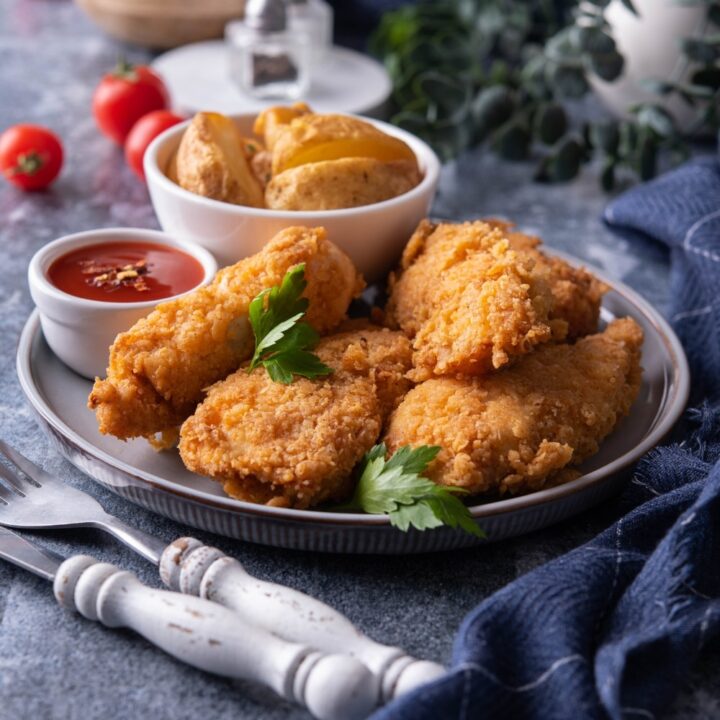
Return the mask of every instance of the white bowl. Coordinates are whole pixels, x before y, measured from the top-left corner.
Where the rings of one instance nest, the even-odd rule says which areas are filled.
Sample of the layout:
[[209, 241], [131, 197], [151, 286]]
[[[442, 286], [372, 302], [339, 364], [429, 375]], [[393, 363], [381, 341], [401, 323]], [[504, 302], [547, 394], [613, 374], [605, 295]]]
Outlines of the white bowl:
[[122, 303], [100, 301], [77, 297], [60, 290], [49, 281], [47, 273], [53, 261], [71, 251], [106, 241], [143, 241], [179, 248], [194, 257], [203, 266], [204, 276], [198, 287], [208, 284], [217, 271], [217, 263], [209, 252], [193, 244], [177, 240], [159, 231], [123, 228], [111, 228], [82, 232], [62, 237], [48, 244], [35, 253], [29, 265], [28, 278], [31, 296], [39, 311], [43, 333], [50, 347], [63, 362], [80, 375], [90, 378], [104, 375], [108, 364], [109, 348], [118, 334], [130, 328], [135, 322], [149, 313], [156, 305], [169, 299]]
[[[440, 169], [439, 159], [428, 145], [413, 135], [386, 123], [362, 117], [387, 134], [400, 138], [408, 144], [417, 156], [423, 178], [419, 184], [407, 193], [382, 202], [354, 208], [320, 211], [284, 211], [246, 207], [209, 199], [185, 190], [167, 177], [165, 171], [190, 121], [176, 125], [159, 135], [149, 146], [144, 156], [144, 169], [153, 206], [161, 226], [166, 232], [204, 247], [212, 252], [221, 266], [228, 265], [255, 253], [280, 230], [292, 225], [322, 226], [327, 230], [329, 239], [345, 251], [369, 282], [381, 279], [396, 263], [406, 242], [419, 222], [427, 215], [435, 193]], [[244, 136], [253, 136], [252, 127], [255, 115], [230, 115]]]

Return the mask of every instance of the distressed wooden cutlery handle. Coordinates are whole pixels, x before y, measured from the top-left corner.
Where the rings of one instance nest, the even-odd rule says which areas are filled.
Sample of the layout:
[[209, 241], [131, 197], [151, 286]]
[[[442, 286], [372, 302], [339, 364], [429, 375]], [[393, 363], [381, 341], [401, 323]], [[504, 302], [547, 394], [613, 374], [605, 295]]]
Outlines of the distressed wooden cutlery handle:
[[54, 593], [60, 604], [106, 626], [130, 628], [174, 657], [200, 669], [224, 676], [257, 681], [270, 687], [283, 697], [304, 705], [321, 720], [360, 720], [370, 713], [377, 701], [377, 680], [360, 661], [344, 655], [330, 655], [315, 651], [307, 646], [283, 640], [245, 621], [236, 613], [208, 600], [145, 586], [131, 573], [81, 554], [66, 560], [58, 570], [54, 584]]
[[167, 547], [160, 560], [160, 572], [163, 582], [171, 589], [210, 600], [233, 610], [248, 623], [266, 630], [287, 640], [308, 645], [327, 653], [343, 653], [359, 659], [378, 677], [381, 703], [444, 674], [445, 669], [437, 664], [412, 658], [399, 648], [382, 645], [362, 634], [345, 616], [318, 600], [285, 586], [260, 580], [250, 575], [238, 561], [225, 555], [219, 549], [210, 547], [193, 538], [180, 538]]

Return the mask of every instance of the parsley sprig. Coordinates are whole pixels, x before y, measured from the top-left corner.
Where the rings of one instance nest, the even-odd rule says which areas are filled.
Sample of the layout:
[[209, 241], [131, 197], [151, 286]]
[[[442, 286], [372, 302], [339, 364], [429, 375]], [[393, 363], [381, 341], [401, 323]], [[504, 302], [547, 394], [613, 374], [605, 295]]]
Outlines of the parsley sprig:
[[312, 378], [331, 374], [332, 370], [311, 352], [319, 340], [319, 335], [311, 326], [302, 320], [308, 308], [309, 302], [302, 294], [307, 285], [304, 275], [305, 265], [299, 264], [287, 272], [280, 285], [264, 290], [253, 299], [249, 307], [249, 319], [255, 338], [255, 350], [248, 369], [248, 374], [260, 365], [264, 366], [273, 381], [284, 384], [291, 384], [295, 375]]
[[456, 495], [467, 493], [463, 488], [438, 485], [421, 475], [440, 450], [439, 446], [401, 447], [386, 461], [387, 448], [384, 443], [375, 446], [364, 455], [359, 467], [360, 476], [352, 500], [341, 509], [361, 510], [373, 514], [387, 514], [392, 525], [406, 532], [411, 525], [420, 531], [446, 525], [453, 528], [457, 527], [475, 536], [485, 538], [485, 533], [474, 521], [468, 509]]

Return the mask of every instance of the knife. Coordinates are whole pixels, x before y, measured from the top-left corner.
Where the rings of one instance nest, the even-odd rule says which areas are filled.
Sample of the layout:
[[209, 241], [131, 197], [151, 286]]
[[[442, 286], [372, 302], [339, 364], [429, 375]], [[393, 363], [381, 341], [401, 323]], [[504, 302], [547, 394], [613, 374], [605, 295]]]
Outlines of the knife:
[[363, 664], [350, 656], [319, 653], [305, 645], [288, 642], [243, 621], [236, 613], [208, 600], [145, 586], [131, 573], [85, 555], [75, 555], [67, 560], [0, 526], [0, 557], [53, 583], [54, 595], [60, 605], [111, 628], [124, 627], [133, 630], [175, 658], [200, 669], [223, 676], [260, 682], [270, 687], [282, 697], [306, 706], [319, 720], [362, 720], [372, 711], [378, 696], [377, 679]]

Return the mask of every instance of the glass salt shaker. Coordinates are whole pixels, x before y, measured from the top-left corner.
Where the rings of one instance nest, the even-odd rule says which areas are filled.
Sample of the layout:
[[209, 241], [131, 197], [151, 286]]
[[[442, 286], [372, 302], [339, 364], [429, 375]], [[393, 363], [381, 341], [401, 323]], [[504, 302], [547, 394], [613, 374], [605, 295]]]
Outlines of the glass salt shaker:
[[311, 39], [306, 29], [289, 27], [285, 0], [247, 0], [244, 19], [230, 22], [226, 25], [225, 35], [230, 51], [230, 74], [244, 92], [261, 99], [293, 100], [301, 97], [309, 88], [311, 67]]
[[291, 32], [297, 31], [309, 35], [311, 47], [311, 55], [313, 66], [317, 66], [326, 56], [329, 49], [333, 43], [333, 8], [323, 0], [287, 0], [288, 24]]

